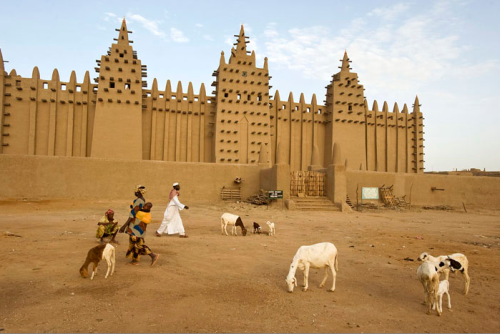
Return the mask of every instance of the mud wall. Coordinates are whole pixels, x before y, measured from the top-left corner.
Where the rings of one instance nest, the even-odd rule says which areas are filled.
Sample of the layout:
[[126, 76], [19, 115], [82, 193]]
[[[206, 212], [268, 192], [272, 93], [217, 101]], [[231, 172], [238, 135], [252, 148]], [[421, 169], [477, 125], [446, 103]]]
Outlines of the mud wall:
[[[468, 208], [489, 208], [500, 209], [500, 179], [488, 177], [458, 176], [444, 175], [412, 174], [377, 172], [357, 171], [347, 170], [347, 193], [354, 205], [356, 202], [356, 188], [359, 187], [358, 196], [358, 200], [361, 201], [361, 187], [379, 187], [383, 185], [388, 186], [393, 185], [393, 192], [397, 197], [401, 197], [405, 195], [407, 200], [411, 200], [412, 205], [421, 206], [431, 206], [446, 205], [463, 209], [463, 203]], [[432, 190], [433, 187], [445, 190]]]
[[232, 165], [226, 165], [206, 163], [194, 163], [151, 161], [128, 161], [92, 158], [78, 158], [56, 157], [13, 155], [0, 155], [1, 184], [0, 197], [9, 198], [52, 199], [120, 199], [129, 200], [133, 197], [134, 187], [139, 184], [147, 186], [147, 199], [167, 201], [171, 187], [174, 182], [180, 182], [182, 201], [189, 203], [214, 203], [219, 201], [222, 186], [232, 187], [235, 177], [241, 177], [243, 181], [241, 185], [243, 198], [257, 194], [260, 188], [260, 168], [256, 166], [238, 164]]

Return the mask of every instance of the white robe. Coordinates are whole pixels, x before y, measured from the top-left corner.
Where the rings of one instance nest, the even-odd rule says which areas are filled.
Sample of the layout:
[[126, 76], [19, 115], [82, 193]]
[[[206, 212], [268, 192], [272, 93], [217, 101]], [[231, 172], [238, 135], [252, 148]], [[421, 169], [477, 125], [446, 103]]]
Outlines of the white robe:
[[162, 234], [166, 232], [168, 234], [177, 234], [184, 235], [185, 233], [181, 217], [179, 211], [184, 209], [185, 205], [180, 202], [177, 196], [174, 196], [172, 200], [169, 203], [166, 209], [164, 214], [164, 218], [161, 225], [157, 231], [157, 233]]

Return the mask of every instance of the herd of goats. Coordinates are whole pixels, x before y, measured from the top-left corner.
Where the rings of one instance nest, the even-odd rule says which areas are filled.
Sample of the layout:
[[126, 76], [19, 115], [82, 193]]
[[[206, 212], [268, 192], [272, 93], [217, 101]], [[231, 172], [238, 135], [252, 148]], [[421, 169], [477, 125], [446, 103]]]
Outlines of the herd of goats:
[[[434, 310], [441, 316], [443, 295], [446, 294], [448, 299], [448, 308], [452, 308], [449, 293], [449, 272], [459, 271], [465, 278], [464, 295], [469, 292], [470, 278], [468, 274], [468, 260], [465, 255], [458, 253], [434, 257], [424, 251], [418, 258], [422, 263], [417, 270], [417, 276], [424, 289], [424, 304], [428, 306], [428, 315]], [[327, 291], [335, 292], [336, 275], [338, 268], [338, 252], [333, 243], [323, 242], [312, 245], [300, 247], [293, 258], [286, 280], [288, 292], [292, 292], [297, 285], [296, 270], [300, 269], [304, 275], [303, 291], [307, 291], [308, 284], [309, 268], [326, 270], [320, 288], [324, 286], [329, 276], [328, 272], [331, 271], [333, 278], [332, 288]], [[87, 277], [87, 266], [93, 262], [92, 280], [97, 272], [98, 263], [102, 260], [106, 261], [108, 266], [105, 278], [113, 274], [115, 266], [115, 249], [110, 243], [90, 248], [85, 262], [81, 269], [82, 277]], [[221, 217], [221, 227], [223, 235], [227, 235], [227, 225], [232, 226], [231, 235], [237, 236], [237, 227], [241, 227], [243, 237], [247, 234], [247, 230], [239, 216], [225, 212]], [[268, 221], [267, 223], [269, 230], [268, 235], [275, 236], [275, 223]], [[260, 224], [253, 222], [253, 233], [262, 233]], [[444, 275], [444, 280], [440, 281], [440, 274]]]

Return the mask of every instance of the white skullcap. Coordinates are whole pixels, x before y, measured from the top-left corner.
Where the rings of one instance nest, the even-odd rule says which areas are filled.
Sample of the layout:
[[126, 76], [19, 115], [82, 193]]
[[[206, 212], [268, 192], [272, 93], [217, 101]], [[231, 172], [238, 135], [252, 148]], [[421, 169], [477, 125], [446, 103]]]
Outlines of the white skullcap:
[[178, 186], [180, 184], [176, 182], [177, 183], [173, 183], [173, 187]]

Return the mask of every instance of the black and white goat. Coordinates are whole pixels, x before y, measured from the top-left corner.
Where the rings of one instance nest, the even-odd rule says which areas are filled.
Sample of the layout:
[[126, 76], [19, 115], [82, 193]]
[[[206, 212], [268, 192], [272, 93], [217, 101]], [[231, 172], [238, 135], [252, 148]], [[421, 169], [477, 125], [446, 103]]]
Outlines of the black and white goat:
[[253, 233], [256, 234], [254, 233], [260, 234], [262, 230], [261, 226], [258, 223], [254, 222], [253, 223]]
[[237, 236], [237, 232], [236, 228], [237, 226], [241, 227], [243, 237], [247, 235], [247, 230], [244, 225], [240, 217], [236, 215], [228, 213], [224, 213], [221, 217], [221, 226], [222, 234], [228, 235], [227, 231], [227, 227], [228, 225], [233, 226], [232, 229], [232, 235], [233, 235]]
[[[465, 295], [468, 294], [470, 285], [470, 278], [468, 273], [468, 269], [469, 263], [467, 258], [464, 254], [458, 253], [453, 254], [449, 255], [445, 255], [434, 257], [426, 252], [424, 252], [418, 257], [418, 261], [429, 261], [435, 264], [435, 265], [444, 260], [449, 258], [452, 268], [460, 272], [464, 277], [465, 282], [463, 291]], [[447, 280], [449, 279], [449, 270], [446, 269], [443, 271], [444, 275], [444, 279]]]

